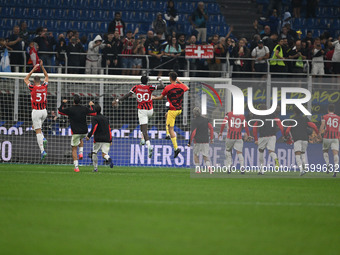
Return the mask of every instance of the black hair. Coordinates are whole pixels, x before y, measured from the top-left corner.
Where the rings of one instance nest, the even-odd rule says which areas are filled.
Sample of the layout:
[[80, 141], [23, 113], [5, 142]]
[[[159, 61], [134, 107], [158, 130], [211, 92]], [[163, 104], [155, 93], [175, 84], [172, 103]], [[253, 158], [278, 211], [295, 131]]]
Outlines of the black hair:
[[171, 80], [176, 81], [176, 80], [178, 76], [176, 72], [171, 72], [170, 71], [169, 76], [171, 79]]
[[335, 105], [334, 104], [330, 104], [328, 107], [328, 111], [330, 112], [334, 112], [335, 110]]
[[147, 84], [149, 79], [148, 78], [147, 76], [143, 75], [141, 78], [141, 83], [145, 85]]
[[101, 111], [101, 107], [97, 102], [94, 106], [94, 109], [98, 115]]
[[80, 96], [78, 95], [74, 95], [74, 99], [73, 100], [76, 105], [80, 104], [81, 100]]
[[35, 76], [34, 78], [34, 82], [40, 82], [40, 77], [39, 76]]

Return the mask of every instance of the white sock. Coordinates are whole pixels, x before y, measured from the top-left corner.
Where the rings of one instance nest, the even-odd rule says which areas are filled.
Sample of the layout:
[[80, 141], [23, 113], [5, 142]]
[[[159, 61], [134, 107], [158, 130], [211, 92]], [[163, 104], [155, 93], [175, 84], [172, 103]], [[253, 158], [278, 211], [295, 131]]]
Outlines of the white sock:
[[211, 164], [210, 160], [207, 160], [206, 162], [206, 166], [209, 166], [207, 167], [211, 166]]
[[96, 170], [98, 167], [98, 157], [96, 153], [93, 153], [92, 155], [93, 165]]
[[238, 155], [238, 158], [240, 163], [240, 167], [243, 168], [242, 170], [244, 170], [244, 157], [243, 157], [242, 153], [236, 155]]
[[83, 147], [79, 147], [79, 154], [83, 154]]
[[78, 160], [74, 160], [74, 164], [75, 168], [78, 168], [79, 164], [78, 166]]
[[36, 134], [37, 140], [37, 142], [41, 151], [41, 154], [44, 150], [43, 143], [43, 135], [41, 133], [37, 133], [39, 134]]
[[328, 152], [324, 152], [323, 155], [325, 161], [328, 166], [329, 164], [329, 156]]
[[302, 162], [301, 155], [295, 155], [297, 166], [299, 167], [300, 171], [303, 171], [302, 164]]
[[268, 155], [271, 157], [275, 160], [276, 158], [277, 160], [277, 156], [275, 152], [272, 152]]
[[338, 166], [339, 164], [339, 156], [338, 155], [334, 155], [334, 164], [337, 165], [333, 168], [336, 169], [340, 166]]
[[264, 164], [264, 152], [259, 152], [259, 158], [260, 168], [262, 172], [262, 168]]
[[151, 144], [149, 139], [148, 141], [147, 139], [146, 144], [147, 148], [149, 149]]
[[230, 151], [226, 151], [227, 166], [227, 167], [231, 167], [232, 163], [232, 155]]
[[305, 167], [306, 163], [306, 157], [305, 153], [302, 153], [301, 156], [302, 163]]
[[110, 157], [107, 153], [104, 157], [105, 160], [109, 160], [110, 158]]

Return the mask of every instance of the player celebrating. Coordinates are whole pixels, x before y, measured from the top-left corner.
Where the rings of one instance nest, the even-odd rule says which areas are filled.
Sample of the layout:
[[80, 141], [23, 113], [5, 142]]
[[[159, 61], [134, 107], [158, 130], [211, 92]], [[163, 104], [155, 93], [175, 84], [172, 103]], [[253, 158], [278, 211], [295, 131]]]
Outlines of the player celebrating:
[[132, 94], [136, 94], [136, 98], [138, 103], [138, 115], [140, 126], [142, 133], [143, 137], [141, 143], [142, 145], [146, 144], [148, 149], [148, 155], [151, 159], [153, 150], [151, 146], [150, 140], [148, 134], [148, 120], [152, 117], [153, 113], [153, 104], [151, 95], [153, 91], [158, 89], [162, 89], [166, 86], [163, 86], [160, 77], [158, 79], [162, 85], [157, 86], [151, 85], [147, 85], [148, 81], [148, 76], [141, 76], [141, 84], [136, 85], [132, 88], [129, 93], [126, 94], [122, 97], [115, 100], [112, 104], [114, 106], [118, 105], [119, 102], [124, 100], [131, 96]]
[[232, 163], [232, 150], [235, 149], [238, 157], [239, 158], [241, 173], [244, 174], [244, 169], [245, 167], [243, 154], [242, 153], [243, 150], [242, 129], [243, 126], [246, 132], [244, 139], [247, 140], [251, 139], [248, 126], [244, 115], [234, 115], [233, 112], [228, 112], [224, 118], [224, 122], [221, 127], [219, 135], [219, 139], [220, 138], [227, 123], [228, 127], [226, 143], [226, 151], [227, 165], [229, 169], [228, 172], [229, 174]]
[[67, 101], [66, 99], [63, 100], [61, 105], [58, 109], [59, 114], [65, 115], [69, 116], [72, 134], [71, 144], [72, 148], [72, 155], [75, 169], [74, 170], [75, 172], [79, 172], [79, 169], [77, 153], [77, 147], [79, 147], [79, 160], [83, 160], [83, 138], [85, 138], [88, 132], [88, 128], [86, 120], [86, 115], [96, 116], [96, 111], [91, 107], [95, 104], [91, 101], [89, 103], [90, 108], [80, 105], [81, 99], [79, 95], [75, 95], [73, 101], [73, 106], [65, 109]]
[[152, 99], [155, 100], [160, 100], [167, 96], [167, 99], [170, 104], [169, 110], [167, 114], [166, 125], [168, 126], [170, 135], [174, 148], [174, 158], [176, 158], [181, 151], [178, 147], [177, 144], [176, 134], [175, 133], [174, 128], [176, 117], [181, 114], [182, 110], [182, 106], [183, 98], [184, 93], [190, 89], [185, 85], [179, 81], [178, 77], [176, 72], [170, 72], [169, 77], [171, 84], [165, 87], [161, 95], [157, 97], [153, 96]]
[[320, 131], [320, 139], [323, 132], [323, 156], [327, 165], [327, 169], [331, 169], [331, 165], [329, 163], [329, 157], [328, 153], [329, 149], [331, 149], [333, 153], [334, 163], [334, 169], [333, 167], [334, 172], [333, 177], [336, 177], [336, 171], [334, 171], [339, 169], [339, 148], [340, 130], [339, 132], [340, 124], [340, 118], [338, 115], [334, 114], [335, 108], [334, 104], [330, 104], [328, 107], [328, 114], [324, 115], [321, 122]]
[[94, 172], [98, 172], [98, 158], [97, 153], [101, 149], [103, 158], [110, 163], [110, 168], [113, 168], [113, 164], [112, 160], [109, 155], [110, 145], [112, 145], [112, 135], [110, 125], [108, 120], [105, 116], [101, 114], [101, 107], [99, 104], [95, 104], [94, 109], [97, 115], [92, 118], [92, 127], [91, 131], [87, 134], [86, 140], [90, 139], [92, 135], [94, 135], [93, 146], [92, 158], [94, 167]]
[[[275, 166], [279, 169], [279, 163], [277, 155], [275, 152], [276, 142], [276, 128], [273, 127], [273, 122], [267, 121], [265, 120], [270, 119], [274, 119], [276, 124], [279, 128], [281, 132], [282, 136], [284, 136], [284, 132], [283, 127], [279, 118], [276, 117], [274, 113], [268, 116], [256, 116], [256, 119], [259, 119], [261, 122], [260, 126], [259, 123], [255, 122], [253, 130], [253, 134], [256, 146], [258, 144], [259, 156], [260, 165], [261, 163], [259, 174], [263, 174], [264, 156], [264, 150], [267, 149], [271, 158], [275, 161]], [[260, 110], [265, 110], [268, 108], [263, 104], [259, 106]], [[259, 133], [259, 139], [258, 136], [258, 131]]]
[[297, 125], [294, 127], [288, 127], [286, 130], [285, 135], [287, 138], [290, 134], [294, 142], [294, 150], [296, 161], [300, 170], [300, 176], [304, 175], [306, 173], [305, 170], [305, 163], [306, 165], [305, 155], [306, 149], [307, 151], [309, 137], [307, 132], [308, 126], [312, 128], [313, 128], [317, 135], [319, 133], [317, 128], [315, 124], [309, 120], [306, 116], [302, 116], [300, 111], [298, 107], [295, 107], [294, 110], [295, 115], [290, 118], [296, 121]]
[[[48, 75], [43, 65], [43, 61], [41, 59], [39, 62], [40, 64], [35, 65], [28, 75], [25, 77], [24, 81], [28, 87], [30, 91], [31, 95], [32, 117], [33, 127], [35, 129], [37, 140], [41, 153], [41, 161], [47, 156], [45, 149], [47, 141], [42, 132], [42, 125], [44, 121], [47, 117], [47, 112], [46, 108], [47, 104], [47, 99], [48, 79]], [[39, 76], [34, 76], [34, 84], [30, 83], [29, 79], [34, 72], [39, 69], [40, 66], [45, 76], [44, 82], [41, 84]]]
[[194, 153], [194, 163], [196, 167], [199, 166], [199, 155], [202, 154], [204, 161], [206, 166], [210, 168], [211, 164], [209, 152], [209, 130], [210, 132], [210, 142], [213, 143], [213, 137], [214, 131], [212, 126], [209, 122], [207, 118], [204, 118], [201, 114], [200, 108], [196, 107], [193, 110], [194, 119], [191, 124], [191, 131], [192, 131], [188, 145], [190, 147], [191, 144], [194, 139], [194, 143], [195, 142], [193, 151]]

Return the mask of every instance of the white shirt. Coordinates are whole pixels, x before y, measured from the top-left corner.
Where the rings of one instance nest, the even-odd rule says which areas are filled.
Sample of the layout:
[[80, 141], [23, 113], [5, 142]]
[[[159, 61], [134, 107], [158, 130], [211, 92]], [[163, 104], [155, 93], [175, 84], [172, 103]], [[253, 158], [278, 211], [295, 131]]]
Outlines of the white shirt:
[[[258, 46], [254, 48], [251, 54], [251, 55], [257, 59], [257, 58], [264, 57], [268, 52], [269, 54], [269, 48], [267, 46], [263, 46], [260, 50]], [[261, 64], [266, 63], [266, 60], [259, 60], [261, 61], [255, 60], [255, 64]]]
[[[319, 64], [323, 65], [324, 61], [324, 55], [322, 55], [318, 57], [313, 57], [312, 59], [312, 63], [315, 64]], [[313, 49], [313, 56], [317, 54], [319, 51], [318, 49]]]
[[335, 41], [332, 43], [335, 48], [334, 49], [334, 53], [332, 59], [332, 61], [336, 62], [340, 62], [340, 44], [338, 40], [336, 41]]

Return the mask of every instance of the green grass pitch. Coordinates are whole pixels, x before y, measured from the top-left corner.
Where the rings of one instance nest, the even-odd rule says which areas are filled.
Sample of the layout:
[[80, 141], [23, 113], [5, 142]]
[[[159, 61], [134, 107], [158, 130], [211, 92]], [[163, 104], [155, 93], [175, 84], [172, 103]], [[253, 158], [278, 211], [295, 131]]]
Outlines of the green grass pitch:
[[92, 167], [81, 167], [81, 173], [73, 173], [73, 166], [23, 165], [14, 165], [0, 164], [0, 253], [8, 255], [13, 254], [143, 254], [252, 254], [290, 254], [339, 254], [340, 208], [340, 178], [333, 178], [327, 174], [298, 178], [298, 172], [291, 178], [242, 177], [238, 178], [190, 178], [189, 169], [142, 168], [132, 167], [99, 168], [100, 172], [92, 173]]

